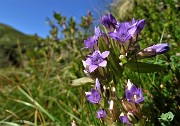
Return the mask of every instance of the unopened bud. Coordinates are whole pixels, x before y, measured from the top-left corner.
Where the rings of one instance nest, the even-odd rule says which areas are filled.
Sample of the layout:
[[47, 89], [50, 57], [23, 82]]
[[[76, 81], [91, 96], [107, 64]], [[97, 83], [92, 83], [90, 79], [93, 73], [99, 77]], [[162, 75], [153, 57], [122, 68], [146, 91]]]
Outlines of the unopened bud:
[[112, 87], [112, 97], [115, 97], [116, 91], [115, 87]]
[[109, 99], [110, 95], [110, 92], [109, 87], [103, 86], [104, 91], [103, 94], [106, 99]]
[[136, 57], [139, 59], [147, 58], [156, 56], [156, 51], [153, 49], [149, 49], [142, 51], [138, 52]]
[[138, 113], [142, 113], [141, 112], [139, 104], [130, 102], [124, 99], [122, 100], [121, 101], [123, 109], [127, 112], [132, 111], [137, 111]]
[[109, 105], [110, 103], [109, 109], [112, 110], [113, 110], [114, 102], [113, 100], [110, 100], [110, 101]]
[[135, 111], [131, 111], [127, 113], [127, 117], [132, 124], [133, 122], [133, 124], [138, 122], [140, 118], [139, 114]]

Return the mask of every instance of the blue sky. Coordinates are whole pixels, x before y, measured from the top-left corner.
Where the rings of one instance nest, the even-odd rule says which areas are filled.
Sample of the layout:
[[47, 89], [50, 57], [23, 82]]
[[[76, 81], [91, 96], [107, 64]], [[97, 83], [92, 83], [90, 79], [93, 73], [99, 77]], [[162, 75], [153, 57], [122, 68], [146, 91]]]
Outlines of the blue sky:
[[78, 22], [82, 16], [87, 14], [88, 10], [91, 10], [93, 15], [98, 16], [106, 6], [107, 5], [103, 4], [112, 0], [0, 0], [0, 23], [3, 23], [11, 26], [27, 34], [32, 34], [36, 33], [40, 36], [42, 37], [46, 37], [48, 35], [50, 27], [46, 21], [47, 17], [51, 19], [53, 19], [52, 15], [53, 15], [54, 10], [56, 12], [60, 12], [63, 16], [72, 17]]

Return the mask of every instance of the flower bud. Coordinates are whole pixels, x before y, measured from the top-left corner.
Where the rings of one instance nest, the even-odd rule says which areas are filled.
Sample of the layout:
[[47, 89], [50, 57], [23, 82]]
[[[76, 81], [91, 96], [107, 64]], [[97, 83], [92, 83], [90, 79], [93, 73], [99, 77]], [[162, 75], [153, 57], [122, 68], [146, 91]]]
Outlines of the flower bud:
[[163, 44], [157, 44], [144, 49], [144, 50], [141, 51], [137, 53], [137, 58], [142, 59], [143, 58], [147, 58], [156, 56], [156, 55], [165, 53], [170, 49], [169, 44], [165, 43], [161, 43]]
[[110, 95], [110, 92], [109, 87], [103, 86], [103, 91], [104, 89], [103, 96], [107, 99], [109, 99]]
[[136, 123], [140, 120], [140, 116], [139, 113], [138, 113], [135, 111], [130, 111], [127, 113], [127, 117], [130, 122], [134, 124], [135, 123]]
[[102, 119], [106, 117], [106, 111], [104, 109], [100, 109], [97, 113], [97, 118], [101, 119], [100, 118]]
[[114, 30], [116, 27], [117, 21], [116, 20], [112, 14], [108, 13], [107, 15], [104, 15], [100, 21], [107, 29], [109, 31], [114, 31]]
[[137, 111], [138, 113], [142, 113], [141, 112], [139, 104], [127, 101], [128, 100], [123, 99], [122, 101], [121, 99], [121, 103], [123, 108], [126, 112], [133, 111]]
[[129, 126], [133, 126], [132, 125], [129, 119], [128, 120], [127, 114], [122, 112], [119, 117], [123, 124], [125, 124]]
[[111, 97], [115, 97], [116, 95], [116, 89], [117, 88], [113, 87], [111, 89], [112, 93], [111, 91]]
[[117, 101], [115, 100], [110, 100], [109, 103], [109, 108], [110, 116], [114, 122], [115, 121], [119, 118], [120, 110], [119, 112], [119, 107], [117, 107]]

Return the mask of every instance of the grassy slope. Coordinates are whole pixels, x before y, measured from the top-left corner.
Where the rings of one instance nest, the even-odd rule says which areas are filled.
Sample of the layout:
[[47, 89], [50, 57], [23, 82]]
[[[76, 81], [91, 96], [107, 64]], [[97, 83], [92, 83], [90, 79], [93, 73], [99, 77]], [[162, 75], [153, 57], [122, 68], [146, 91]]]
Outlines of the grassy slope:
[[8, 66], [12, 64], [15, 65], [20, 64], [20, 53], [24, 53], [29, 47], [33, 46], [34, 42], [34, 36], [30, 35], [27, 35], [7, 25], [0, 23], [0, 46], [1, 50], [0, 51], [0, 59], [1, 57], [0, 66], [3, 67]]
[[27, 35], [15, 29], [14, 28], [4, 24], [0, 23], [0, 46], [11, 46], [9, 47], [13, 46], [17, 44], [17, 40], [19, 40], [19, 43], [22, 44], [29, 44], [33, 42], [33, 36], [29, 35]]
[[[52, 40], [47, 39], [48, 46], [44, 45], [42, 47], [35, 47], [31, 49], [34, 49], [28, 52], [33, 53], [33, 57], [28, 57], [28, 65], [21, 68], [11, 67], [0, 69], [0, 107], [0, 121], [0, 125], [3, 124], [11, 125], [8, 123], [14, 123], [18, 124], [23, 125], [22, 119], [26, 124], [30, 124], [34, 125], [38, 124], [57, 125], [69, 125], [73, 119], [77, 123], [85, 125], [89, 123], [89, 121], [91, 125], [91, 118], [86, 118], [88, 111], [84, 111], [85, 98], [81, 100], [81, 95], [84, 95], [84, 89], [79, 87], [80, 88], [73, 88], [70, 86], [71, 80], [83, 75], [82, 66], [79, 54], [75, 51], [72, 48], [66, 41], [68, 49], [61, 50], [61, 53], [54, 53], [55, 49], [54, 45], [52, 45], [56, 43]], [[19, 39], [21, 45], [25, 48], [29, 45], [35, 41], [31, 41], [31, 36], [24, 35], [23, 33], [19, 32], [12, 28], [1, 24], [1, 40], [3, 40], [1, 45], [5, 46], [8, 50], [10, 47], [17, 49], [16, 42], [13, 40]], [[74, 39], [75, 43], [82, 42], [82, 40]], [[42, 107], [37, 106], [35, 103], [36, 100]], [[62, 48], [64, 42], [61, 42], [62, 46], [58, 45], [57, 46]], [[21, 54], [27, 57], [26, 53]], [[64, 53], [68, 53], [68, 56], [64, 55]], [[6, 59], [6, 54], [3, 58], [1, 59]], [[14, 50], [18, 53], [19, 55], [18, 50]], [[44, 44], [44, 42], [40, 43]], [[76, 57], [73, 55], [77, 55]], [[43, 111], [42, 106], [44, 109]]]

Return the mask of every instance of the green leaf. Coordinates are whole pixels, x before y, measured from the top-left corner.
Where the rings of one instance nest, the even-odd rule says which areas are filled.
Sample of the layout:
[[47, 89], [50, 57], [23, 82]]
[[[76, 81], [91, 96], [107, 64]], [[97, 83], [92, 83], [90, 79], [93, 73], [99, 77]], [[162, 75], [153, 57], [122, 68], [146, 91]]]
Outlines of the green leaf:
[[[18, 86], [19, 91], [25, 96], [32, 102], [35, 104], [34, 107], [34, 108], [38, 108], [38, 110], [42, 112], [48, 116], [52, 121], [56, 121], [57, 119], [47, 111], [45, 110], [47, 109], [45, 109], [37, 102], [25, 91], [22, 87]], [[21, 102], [24, 104], [31, 107], [32, 104], [28, 104], [27, 102]]]
[[166, 114], [162, 113], [160, 118], [157, 119], [164, 121], [168, 121], [168, 122], [173, 120], [174, 116], [172, 112], [167, 112], [169, 113], [164, 113]]
[[136, 72], [144, 73], [157, 72], [164, 70], [165, 68], [166, 67], [155, 64], [152, 64], [139, 62], [129, 62], [125, 64], [125, 66]]
[[70, 85], [75, 86], [82, 86], [89, 83], [92, 84], [90, 83], [94, 83], [94, 80], [90, 79], [92, 78], [87, 77], [83, 77], [75, 80], [72, 80], [72, 84]]
[[172, 121], [174, 117], [173, 113], [172, 112], [168, 112], [167, 115], [167, 119], [170, 121]]
[[11, 122], [6, 122], [0, 121], [0, 124], [3, 124], [11, 126], [19, 126], [21, 125]]
[[101, 52], [108, 51], [109, 51], [109, 48], [106, 42], [107, 40], [108, 42], [108, 38], [106, 41], [105, 38], [101, 37], [100, 37], [98, 41], [98, 45], [99, 49]]

